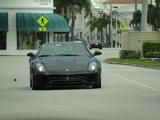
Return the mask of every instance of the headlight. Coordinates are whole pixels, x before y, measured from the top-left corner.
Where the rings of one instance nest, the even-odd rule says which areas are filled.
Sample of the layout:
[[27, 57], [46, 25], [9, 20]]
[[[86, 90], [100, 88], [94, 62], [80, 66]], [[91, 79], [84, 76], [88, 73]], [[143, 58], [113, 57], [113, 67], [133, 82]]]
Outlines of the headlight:
[[44, 72], [45, 70], [44, 65], [42, 63], [38, 63], [37, 62], [36, 67], [39, 72]]
[[91, 62], [89, 66], [89, 71], [95, 71], [97, 67], [97, 63], [95, 62]]

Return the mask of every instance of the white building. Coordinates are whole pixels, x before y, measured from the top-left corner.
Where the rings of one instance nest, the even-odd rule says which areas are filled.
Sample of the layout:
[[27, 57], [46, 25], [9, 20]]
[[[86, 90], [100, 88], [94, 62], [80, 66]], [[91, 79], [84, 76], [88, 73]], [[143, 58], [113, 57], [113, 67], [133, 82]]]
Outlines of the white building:
[[[125, 25], [124, 29], [132, 29], [129, 26], [130, 20], [132, 19], [133, 13], [135, 10], [135, 0], [110, 0], [112, 1], [108, 0], [92, 0], [92, 4], [94, 9], [94, 13], [96, 13], [100, 10], [107, 13], [108, 14], [109, 14], [114, 11], [118, 11], [118, 14], [112, 16], [112, 20], [114, 19], [118, 20], [123, 24]], [[119, 26], [112, 26], [114, 27], [110, 29], [112, 30], [111, 33], [111, 47], [120, 47], [121, 41], [121, 35], [115, 31], [119, 30]], [[142, 0], [137, 0], [137, 10], [141, 10], [142, 8]], [[96, 9], [97, 11], [95, 11]]]
[[56, 38], [55, 33], [64, 33], [69, 32], [69, 26], [65, 19], [61, 16], [53, 13], [53, 11], [55, 8], [53, 4], [53, 0], [0, 0], [0, 55], [23, 55], [27, 53], [28, 51], [32, 51], [34, 52], [39, 46], [40, 45], [46, 42], [51, 42]]
[[90, 38], [88, 37], [90, 37], [90, 33], [89, 26], [87, 26], [87, 22], [89, 21], [89, 15], [86, 16], [86, 14], [87, 14], [85, 10], [83, 9], [81, 13], [79, 13], [76, 15], [75, 28], [75, 36], [74, 34], [75, 38], [78, 38], [83, 39], [87, 42], [89, 42]]

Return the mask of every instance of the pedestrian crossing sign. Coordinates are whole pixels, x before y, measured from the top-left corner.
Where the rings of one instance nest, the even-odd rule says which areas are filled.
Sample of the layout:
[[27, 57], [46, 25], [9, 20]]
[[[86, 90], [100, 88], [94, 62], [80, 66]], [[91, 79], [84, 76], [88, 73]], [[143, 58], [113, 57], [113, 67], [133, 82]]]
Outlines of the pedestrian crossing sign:
[[46, 27], [39, 27], [39, 31], [41, 32], [45, 32], [46, 31]]
[[41, 26], [44, 27], [48, 22], [47, 18], [43, 16], [42, 16], [37, 19], [37, 23]]
[[125, 28], [125, 24], [120, 24], [120, 30], [124, 30]]

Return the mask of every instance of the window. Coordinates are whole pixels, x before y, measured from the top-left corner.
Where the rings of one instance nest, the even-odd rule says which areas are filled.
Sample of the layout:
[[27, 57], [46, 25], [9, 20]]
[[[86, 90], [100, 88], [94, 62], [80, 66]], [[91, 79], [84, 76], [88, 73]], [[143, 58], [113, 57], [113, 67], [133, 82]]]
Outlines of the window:
[[46, 43], [46, 39], [47, 33], [45, 32], [32, 32], [34, 31], [29, 32], [23, 31], [19, 31], [17, 35], [18, 35], [18, 42], [17, 40], [18, 46], [17, 44], [18, 49], [24, 50], [31, 49], [38, 49], [40, 46], [41, 45], [44, 43]]
[[6, 31], [0, 31], [0, 50], [6, 50]]

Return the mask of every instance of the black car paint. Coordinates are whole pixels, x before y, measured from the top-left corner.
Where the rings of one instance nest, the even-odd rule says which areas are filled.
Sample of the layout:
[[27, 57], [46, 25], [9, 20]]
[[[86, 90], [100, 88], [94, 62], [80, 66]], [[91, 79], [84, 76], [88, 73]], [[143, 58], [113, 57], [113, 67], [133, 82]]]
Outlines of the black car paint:
[[[52, 83], [53, 86], [58, 84], [55, 83], [59, 82], [62, 84], [64, 83], [62, 82], [69, 84], [76, 83], [90, 85], [88, 84], [92, 85], [96, 83], [96, 78], [100, 78], [99, 79], [100, 82], [101, 80], [101, 63], [93, 56], [99, 55], [102, 53], [97, 51], [93, 54], [88, 55], [90, 56], [47, 56], [39, 57], [38, 55], [39, 51], [35, 56], [33, 53], [29, 53], [26, 55], [30, 56], [30, 69], [31, 79], [30, 84], [33, 90], [35, 89], [39, 89], [47, 83]], [[95, 71], [90, 71], [88, 70], [89, 66], [92, 61], [94, 61], [96, 62], [98, 67], [97, 68]], [[36, 67], [36, 64], [39, 63], [39, 62], [43, 64], [46, 70], [45, 72], [39, 72]], [[38, 83], [38, 87], [33, 87], [34, 82], [36, 82], [37, 85]], [[96, 89], [101, 87], [101, 83], [100, 84], [98, 87], [96, 85]], [[88, 50], [87, 48], [84, 49]], [[84, 77], [84, 81], [83, 79]]]

